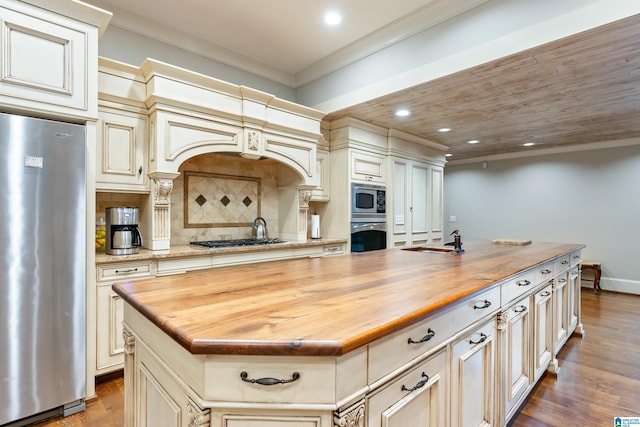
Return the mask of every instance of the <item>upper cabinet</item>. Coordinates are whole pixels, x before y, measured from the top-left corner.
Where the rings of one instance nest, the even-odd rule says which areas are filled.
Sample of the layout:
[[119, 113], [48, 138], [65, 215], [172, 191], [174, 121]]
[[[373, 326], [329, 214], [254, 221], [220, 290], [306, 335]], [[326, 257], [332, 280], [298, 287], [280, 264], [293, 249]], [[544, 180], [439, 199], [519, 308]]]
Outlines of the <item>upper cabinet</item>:
[[148, 169], [145, 154], [148, 150], [148, 121], [147, 116], [134, 111], [121, 110], [100, 106], [97, 132], [96, 157], [97, 161], [96, 176], [96, 191], [148, 192], [149, 188], [147, 175]]
[[2, 34], [0, 52], [0, 106], [33, 114], [62, 118], [96, 119], [97, 114], [97, 71], [98, 39], [111, 17], [109, 13], [79, 2], [53, 2], [32, 0], [28, 2], [0, 0], [0, 22]]

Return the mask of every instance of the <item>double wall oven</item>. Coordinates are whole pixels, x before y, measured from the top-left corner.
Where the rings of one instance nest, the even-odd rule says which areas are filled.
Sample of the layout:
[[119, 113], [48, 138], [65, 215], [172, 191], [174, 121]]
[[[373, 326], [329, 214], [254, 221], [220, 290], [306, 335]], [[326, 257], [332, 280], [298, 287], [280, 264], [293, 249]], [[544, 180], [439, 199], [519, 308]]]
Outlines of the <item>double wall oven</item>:
[[386, 249], [386, 192], [385, 187], [376, 185], [359, 183], [353, 183], [351, 194], [351, 252], [360, 252], [383, 249]]

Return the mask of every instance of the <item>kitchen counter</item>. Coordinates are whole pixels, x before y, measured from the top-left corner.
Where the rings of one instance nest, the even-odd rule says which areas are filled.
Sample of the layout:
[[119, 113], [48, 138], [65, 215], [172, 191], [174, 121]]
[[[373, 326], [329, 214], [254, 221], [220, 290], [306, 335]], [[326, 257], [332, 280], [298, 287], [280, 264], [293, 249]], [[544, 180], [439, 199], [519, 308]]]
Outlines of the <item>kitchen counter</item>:
[[247, 254], [254, 252], [260, 252], [284, 249], [305, 248], [316, 247], [331, 244], [347, 243], [347, 239], [320, 238], [322, 239], [311, 239], [304, 241], [289, 241], [281, 243], [251, 246], [244, 246], [220, 248], [208, 248], [196, 247], [189, 245], [177, 245], [171, 246], [169, 250], [164, 250], [154, 251], [143, 248], [139, 249], [139, 253], [128, 255], [108, 255], [105, 253], [96, 253], [96, 264], [117, 263], [131, 261], [152, 260], [190, 257], [208, 255]]
[[[536, 242], [523, 246], [493, 244], [489, 241], [464, 242], [465, 253], [428, 253], [395, 249], [368, 252], [337, 257], [287, 260], [220, 268], [182, 275], [120, 283], [113, 286], [114, 291], [136, 310], [192, 354], [281, 355], [333, 356], [346, 354], [417, 322], [438, 311], [497, 285], [509, 277], [558, 257], [581, 249], [584, 245]], [[199, 249], [184, 248], [190, 251], [203, 251]]]

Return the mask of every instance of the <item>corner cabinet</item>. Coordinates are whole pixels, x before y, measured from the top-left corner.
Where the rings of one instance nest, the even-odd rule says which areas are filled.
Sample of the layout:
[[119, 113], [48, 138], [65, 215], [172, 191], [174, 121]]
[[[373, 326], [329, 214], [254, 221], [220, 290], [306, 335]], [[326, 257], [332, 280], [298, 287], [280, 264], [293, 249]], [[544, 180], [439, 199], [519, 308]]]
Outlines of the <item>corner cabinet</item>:
[[147, 116], [138, 112], [104, 107], [100, 106], [98, 115], [96, 159], [96, 191], [111, 191], [149, 193], [149, 187], [147, 175], [148, 167], [145, 154], [148, 150], [148, 121]]
[[0, 105], [21, 109], [32, 114], [54, 115], [58, 117], [95, 118], [97, 111], [97, 70], [98, 40], [100, 28], [106, 26], [111, 14], [96, 8], [90, 8], [79, 2], [69, 2], [61, 13], [51, 12], [52, 2], [38, 1], [25, 2], [1, 0], [0, 5], [0, 21], [2, 37], [0, 88]]
[[398, 247], [441, 242], [443, 229], [443, 206], [442, 201], [443, 179], [443, 168], [432, 164], [403, 158], [393, 157], [390, 161], [390, 170], [388, 199], [388, 227], [390, 231], [388, 239], [388, 247]]

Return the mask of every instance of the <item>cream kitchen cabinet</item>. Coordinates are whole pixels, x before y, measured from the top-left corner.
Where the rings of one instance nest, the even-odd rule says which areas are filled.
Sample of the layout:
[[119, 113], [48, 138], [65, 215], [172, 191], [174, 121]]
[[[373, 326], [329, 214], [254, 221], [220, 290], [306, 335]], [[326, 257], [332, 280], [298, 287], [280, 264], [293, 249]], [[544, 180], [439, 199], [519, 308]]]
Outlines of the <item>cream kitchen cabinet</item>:
[[101, 264], [96, 268], [97, 276], [96, 319], [97, 328], [96, 345], [96, 374], [99, 375], [123, 368], [124, 356], [123, 351], [124, 343], [122, 335], [123, 309], [123, 300], [111, 290], [111, 285], [115, 282], [125, 280], [132, 280], [153, 277], [155, 273], [155, 263], [151, 260], [143, 261]]
[[351, 169], [351, 179], [354, 181], [361, 181], [385, 185], [386, 183], [386, 158], [384, 155], [371, 152], [356, 150], [351, 150], [350, 155]]
[[1, 57], [3, 71], [0, 80], [0, 105], [14, 109], [18, 108], [32, 114], [69, 118], [94, 118], [97, 114], [97, 71], [98, 37], [111, 17], [110, 13], [76, 2], [69, 2], [55, 14], [51, 9], [56, 9], [52, 2], [38, 1], [23, 2], [2, 0], [0, 4], [0, 21], [3, 47]]
[[404, 427], [409, 426], [432, 427], [438, 427], [446, 425], [447, 406], [446, 402], [447, 390], [447, 351], [446, 347], [430, 357], [424, 362], [372, 393], [368, 400], [367, 427]]
[[435, 166], [427, 163], [401, 158], [390, 158], [391, 173], [389, 178], [388, 205], [388, 225], [387, 229], [392, 231], [388, 235], [388, 247], [411, 246], [442, 241], [443, 216], [442, 205], [443, 168], [439, 166]]
[[554, 314], [552, 292], [552, 284], [550, 283], [543, 287], [533, 295], [534, 324], [533, 333], [533, 343], [534, 347], [533, 360], [533, 366], [534, 382], [540, 378], [551, 362], [553, 355], [553, 316]]
[[495, 364], [495, 339], [496, 323], [494, 318], [482, 325], [474, 328], [453, 344], [450, 381], [451, 387], [451, 427], [482, 426], [494, 426]]
[[526, 293], [522, 298], [512, 304], [502, 312], [498, 318], [498, 346], [501, 358], [497, 364], [498, 398], [498, 408], [500, 420], [508, 420], [525, 398], [533, 382], [532, 367], [532, 347], [531, 338], [533, 330], [532, 326], [531, 301], [530, 293]]
[[101, 106], [99, 110], [99, 116], [97, 132], [96, 167], [96, 190], [101, 191], [135, 192], [144, 193], [149, 193], [147, 157], [145, 155], [148, 151], [148, 120], [147, 116], [138, 112], [111, 108]]

